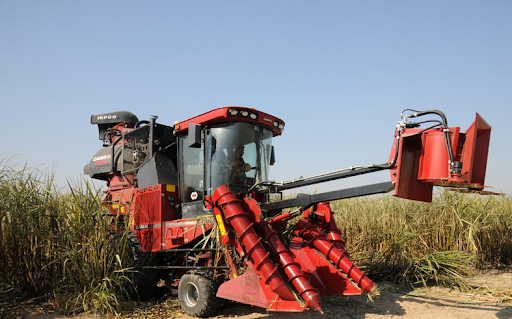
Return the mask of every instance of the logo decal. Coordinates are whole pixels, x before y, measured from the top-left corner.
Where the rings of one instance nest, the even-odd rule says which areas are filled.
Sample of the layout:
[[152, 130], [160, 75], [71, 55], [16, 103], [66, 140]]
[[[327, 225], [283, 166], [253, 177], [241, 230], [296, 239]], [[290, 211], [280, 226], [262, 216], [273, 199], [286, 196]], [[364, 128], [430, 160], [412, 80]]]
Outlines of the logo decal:
[[110, 159], [111, 157], [110, 153], [109, 155], [105, 155], [99, 156], [94, 157], [92, 160], [94, 162], [102, 160]]
[[113, 114], [115, 115], [109, 115], [97, 116], [97, 120], [116, 119], [117, 117], [117, 115]]

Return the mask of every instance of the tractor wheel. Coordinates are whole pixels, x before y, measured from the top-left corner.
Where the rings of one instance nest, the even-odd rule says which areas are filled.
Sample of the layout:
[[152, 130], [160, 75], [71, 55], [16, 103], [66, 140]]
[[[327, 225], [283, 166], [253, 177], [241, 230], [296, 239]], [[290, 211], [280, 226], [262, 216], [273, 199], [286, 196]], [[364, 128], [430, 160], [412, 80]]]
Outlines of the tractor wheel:
[[157, 285], [158, 281], [162, 278], [162, 271], [155, 269], [148, 269], [140, 268], [151, 264], [158, 265], [158, 261], [154, 254], [143, 252], [140, 244], [135, 234], [131, 230], [127, 236], [126, 240], [123, 240], [124, 233], [114, 233], [109, 239], [109, 255], [115, 262], [118, 254], [121, 259], [123, 267], [130, 268], [134, 270], [129, 270], [126, 275], [130, 280], [124, 287], [125, 291], [133, 298], [142, 300], [146, 300], [161, 293], [161, 289]]
[[188, 315], [198, 317], [208, 317], [214, 314], [220, 305], [220, 300], [216, 296], [218, 285], [217, 281], [203, 273], [187, 273], [181, 277], [178, 288], [178, 297], [181, 307]]

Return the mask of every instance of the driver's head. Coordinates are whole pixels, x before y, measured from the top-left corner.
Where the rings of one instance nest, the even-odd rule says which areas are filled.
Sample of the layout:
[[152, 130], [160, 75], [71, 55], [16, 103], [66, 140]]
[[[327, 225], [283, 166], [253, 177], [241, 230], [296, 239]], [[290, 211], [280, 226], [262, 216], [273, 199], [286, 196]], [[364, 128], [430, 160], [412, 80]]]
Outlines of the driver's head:
[[241, 143], [239, 144], [238, 144], [235, 150], [235, 155], [238, 157], [242, 157], [244, 153], [244, 148], [245, 148], [243, 144]]

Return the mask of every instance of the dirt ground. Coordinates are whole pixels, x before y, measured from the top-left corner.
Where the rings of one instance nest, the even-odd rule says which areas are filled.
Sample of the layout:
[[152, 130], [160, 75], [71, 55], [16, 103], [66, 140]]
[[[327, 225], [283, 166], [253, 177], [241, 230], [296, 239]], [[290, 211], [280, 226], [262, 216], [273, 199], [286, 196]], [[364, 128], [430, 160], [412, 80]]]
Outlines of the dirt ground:
[[[302, 313], [270, 313], [262, 309], [239, 304], [231, 304], [227, 308], [221, 309], [215, 319], [238, 317], [242, 319], [263, 318], [302, 319], [311, 318], [315, 319], [348, 318], [358, 319], [391, 318], [409, 318], [413, 319], [436, 318], [448, 319], [455, 318], [473, 319], [492, 318], [512, 318], [512, 271], [503, 272], [494, 271], [484, 273], [474, 277], [470, 281], [471, 285], [478, 288], [470, 292], [462, 292], [458, 290], [438, 287], [409, 290], [388, 283], [380, 283], [381, 296], [376, 298], [372, 301], [368, 301], [366, 296], [336, 297], [322, 297], [323, 314], [311, 311]], [[147, 305], [135, 312], [121, 317], [126, 318], [177, 318], [186, 319], [191, 318], [178, 309], [177, 302], [172, 297], [153, 305]], [[24, 312], [0, 314], [0, 317], [22, 319], [91, 319], [100, 317], [87, 314], [83, 314], [75, 316], [63, 316], [53, 313], [42, 314], [35, 308]]]

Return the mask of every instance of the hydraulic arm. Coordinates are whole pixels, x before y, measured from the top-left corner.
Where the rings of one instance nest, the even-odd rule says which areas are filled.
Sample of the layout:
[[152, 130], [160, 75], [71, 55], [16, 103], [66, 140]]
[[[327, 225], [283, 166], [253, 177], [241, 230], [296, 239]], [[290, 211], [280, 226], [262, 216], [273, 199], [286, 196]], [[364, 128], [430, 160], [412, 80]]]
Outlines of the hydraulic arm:
[[[273, 182], [273, 187], [278, 192], [305, 186], [386, 170], [390, 170], [391, 182], [386, 182], [311, 195], [299, 194], [296, 198], [270, 203], [263, 203], [261, 207], [263, 211], [268, 211], [297, 206], [304, 208], [320, 202], [389, 192], [394, 189], [394, 196], [409, 199], [430, 202], [432, 197], [433, 186], [450, 187], [460, 189], [465, 188], [475, 192], [483, 190], [490, 137], [491, 128], [483, 118], [477, 113], [474, 121], [464, 133], [460, 132], [460, 127], [449, 127], [444, 113], [438, 110], [417, 111], [407, 109], [402, 112], [401, 120], [397, 124], [394, 141], [389, 159], [387, 163], [351, 167], [337, 171], [279, 183]], [[417, 122], [410, 120], [431, 115], [440, 119], [429, 119]], [[422, 125], [431, 125], [422, 129]]]

